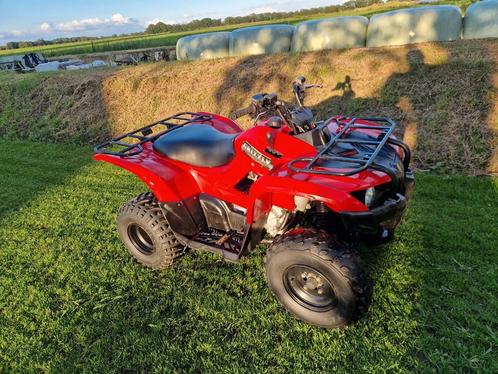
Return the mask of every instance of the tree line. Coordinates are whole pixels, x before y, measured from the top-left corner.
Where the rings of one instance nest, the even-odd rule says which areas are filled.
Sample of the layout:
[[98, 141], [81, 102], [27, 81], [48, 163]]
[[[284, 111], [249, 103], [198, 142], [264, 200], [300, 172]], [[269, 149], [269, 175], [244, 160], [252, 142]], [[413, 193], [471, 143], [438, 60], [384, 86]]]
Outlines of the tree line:
[[187, 23], [179, 24], [166, 24], [162, 22], [151, 24], [146, 28], [145, 33], [151, 34], [169, 32], [176, 32], [191, 31], [202, 28], [249, 23], [275, 20], [293, 17], [306, 16], [322, 13], [333, 13], [345, 10], [364, 7], [374, 4], [384, 2], [381, 0], [349, 0], [343, 4], [303, 9], [297, 11], [281, 12], [254, 13], [244, 16], [227, 17], [223, 19], [215, 19], [209, 18], [197, 19]]
[[[303, 17], [321, 13], [333, 13], [345, 10], [364, 7], [378, 3], [382, 3], [382, 0], [350, 0], [340, 5], [335, 5], [297, 10], [299, 11], [279, 12], [255, 13], [244, 16], [227, 17], [223, 19], [215, 19], [209, 18], [197, 19], [187, 23], [179, 24], [167, 24], [159, 22], [155, 24], [150, 24], [143, 33], [121, 34], [120, 37], [135, 35], [150, 34], [169, 32], [176, 32], [193, 31], [197, 29], [204, 28], [245, 23], [249, 23], [282, 19], [286, 18], [303, 16]], [[98, 40], [105, 37], [95, 37], [82, 36], [78, 37], [70, 37], [58, 38], [50, 40], [40, 39], [33, 41], [12, 41], [3, 46], [0, 46], [0, 50], [5, 49], [15, 49], [75, 42]], [[112, 35], [112, 37], [118, 37], [118, 35]]]
[[89, 41], [96, 40], [114, 38], [119, 37], [123, 37], [135, 35], [142, 35], [145, 33], [131, 33], [129, 34], [121, 34], [119, 35], [115, 34], [111, 36], [91, 37], [87, 36], [71, 37], [66, 37], [58, 38], [50, 40], [46, 40], [42, 38], [34, 41], [13, 41], [9, 42], [2, 46], [0, 46], [0, 50], [25, 48], [41, 46], [54, 45], [75, 42]]

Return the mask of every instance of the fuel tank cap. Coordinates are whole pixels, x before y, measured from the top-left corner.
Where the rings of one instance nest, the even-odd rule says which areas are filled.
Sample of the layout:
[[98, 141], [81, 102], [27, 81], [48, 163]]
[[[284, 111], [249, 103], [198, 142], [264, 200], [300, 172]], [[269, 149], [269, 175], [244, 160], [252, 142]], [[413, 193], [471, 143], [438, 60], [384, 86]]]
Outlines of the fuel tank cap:
[[283, 123], [282, 119], [280, 117], [276, 116], [273, 116], [269, 118], [266, 124], [269, 127], [277, 129], [282, 127]]

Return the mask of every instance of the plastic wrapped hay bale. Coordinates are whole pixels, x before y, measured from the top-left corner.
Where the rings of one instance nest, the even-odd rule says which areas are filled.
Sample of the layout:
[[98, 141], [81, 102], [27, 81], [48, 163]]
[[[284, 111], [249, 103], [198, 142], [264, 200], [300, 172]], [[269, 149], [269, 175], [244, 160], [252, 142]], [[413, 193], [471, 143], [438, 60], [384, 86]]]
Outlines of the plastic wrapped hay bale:
[[369, 21], [366, 17], [358, 16], [353, 16], [349, 17], [339, 17], [308, 21], [299, 23], [296, 27], [292, 41], [291, 50], [294, 52], [300, 52], [330, 49], [340, 49], [360, 47], [364, 47], [366, 43], [366, 34]]
[[454, 6], [443, 5], [439, 6], [431, 6], [397, 10], [372, 16], [368, 27], [367, 38], [367, 46], [371, 47], [408, 44], [415, 43], [435, 41], [453, 41], [461, 38], [462, 20], [460, 8]]
[[488, 1], [478, 2], [471, 5], [467, 8], [464, 19], [464, 31], [463, 35], [464, 39], [489, 38], [498, 38], [498, 1], [494, 0], [490, 0]]
[[50, 62], [39, 64], [35, 67], [35, 71], [38, 72], [56, 71], [60, 69], [60, 67], [61, 63], [58, 61], [53, 61], [51, 62]]
[[271, 53], [289, 52], [293, 34], [295, 27], [288, 25], [267, 25], [265, 26], [257, 26], [244, 28], [232, 31], [230, 37], [230, 56], [253, 55]]
[[225, 57], [229, 57], [229, 44], [230, 32], [216, 32], [212, 33], [200, 34], [183, 37], [178, 40], [176, 46], [176, 55], [178, 60], [188, 60], [211, 59]]

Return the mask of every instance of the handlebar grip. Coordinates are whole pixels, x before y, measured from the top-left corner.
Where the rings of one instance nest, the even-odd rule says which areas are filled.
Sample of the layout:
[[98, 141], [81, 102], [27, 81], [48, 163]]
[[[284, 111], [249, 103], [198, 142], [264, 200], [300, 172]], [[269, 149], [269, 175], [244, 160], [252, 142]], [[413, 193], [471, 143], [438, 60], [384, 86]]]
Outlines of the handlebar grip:
[[231, 118], [232, 119], [234, 120], [246, 115], [252, 114], [254, 111], [254, 107], [253, 105], [249, 105], [248, 107], [240, 109], [232, 113]]
[[294, 79], [293, 84], [303, 85], [306, 80], [307, 79], [303, 76], [299, 76]]

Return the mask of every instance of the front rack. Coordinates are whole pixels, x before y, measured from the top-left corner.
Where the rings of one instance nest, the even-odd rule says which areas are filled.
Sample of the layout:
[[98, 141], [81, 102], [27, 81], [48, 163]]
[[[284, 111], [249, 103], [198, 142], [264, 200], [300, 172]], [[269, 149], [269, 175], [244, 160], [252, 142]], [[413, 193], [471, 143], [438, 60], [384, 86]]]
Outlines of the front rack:
[[[344, 123], [339, 121], [347, 119], [343, 117], [335, 120], [341, 128], [315, 157], [298, 158], [291, 161], [288, 165], [289, 169], [295, 172], [339, 176], [349, 176], [370, 168], [376, 169], [387, 173], [395, 179], [392, 171], [385, 167], [374, 162], [376, 158], [384, 146], [388, 143], [401, 147], [405, 153], [403, 161], [406, 170], [408, 170], [410, 159], [410, 150], [404, 143], [391, 137], [397, 125], [392, 119], [376, 117], [366, 118], [355, 117]], [[359, 129], [382, 130], [382, 133], [375, 139], [368, 140], [364, 139], [346, 138], [343, 136], [348, 134], [352, 129]], [[317, 169], [317, 163], [324, 160], [335, 161], [345, 164], [336, 170]], [[354, 149], [356, 157], [341, 156], [338, 152], [334, 152], [336, 147], [342, 144], [348, 144]], [[375, 147], [367, 151], [361, 149], [358, 145], [374, 145]], [[372, 122], [376, 124], [357, 124], [357, 120]], [[299, 163], [306, 163], [305, 167], [298, 167], [294, 164]]]
[[[147, 142], [152, 142], [161, 136], [179, 127], [198, 122], [205, 122], [213, 120], [210, 115], [190, 112], [182, 112], [151, 124], [119, 136], [94, 147], [95, 153], [113, 155], [121, 157], [127, 157], [137, 155], [143, 151], [143, 144]], [[132, 140], [137, 142], [132, 143]], [[124, 141], [128, 139], [130, 141]]]

